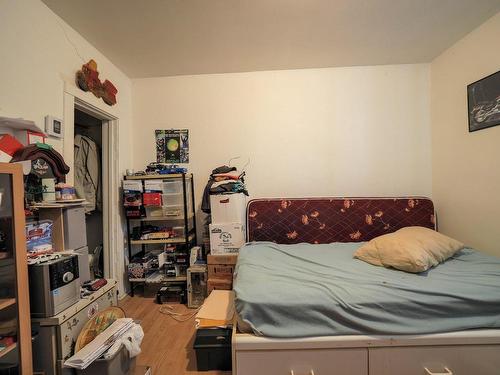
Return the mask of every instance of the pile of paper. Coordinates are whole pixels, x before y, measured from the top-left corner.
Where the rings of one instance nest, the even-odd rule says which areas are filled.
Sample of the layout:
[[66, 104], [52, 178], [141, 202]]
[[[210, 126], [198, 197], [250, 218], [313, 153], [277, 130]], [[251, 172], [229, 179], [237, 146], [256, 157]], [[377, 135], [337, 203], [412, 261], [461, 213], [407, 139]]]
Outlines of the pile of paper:
[[22, 118], [12, 118], [0, 116], [0, 127], [6, 127], [20, 130], [27, 129], [25, 130], [30, 130], [36, 132], [43, 132], [43, 129], [37, 125], [36, 124], [35, 122], [30, 120], [26, 120]]
[[74, 355], [67, 360], [64, 364], [66, 367], [70, 367], [82, 370], [86, 368], [95, 360], [102, 356], [102, 354], [108, 350], [116, 341], [120, 339], [122, 335], [130, 329], [134, 323], [131, 318], [120, 318], [114, 322], [104, 331], [100, 334], [92, 341]]
[[196, 324], [197, 328], [212, 328], [219, 327], [226, 328], [232, 326], [235, 309], [234, 306], [234, 292], [225, 290], [213, 290], [209, 296], [205, 300], [201, 308], [196, 316]]

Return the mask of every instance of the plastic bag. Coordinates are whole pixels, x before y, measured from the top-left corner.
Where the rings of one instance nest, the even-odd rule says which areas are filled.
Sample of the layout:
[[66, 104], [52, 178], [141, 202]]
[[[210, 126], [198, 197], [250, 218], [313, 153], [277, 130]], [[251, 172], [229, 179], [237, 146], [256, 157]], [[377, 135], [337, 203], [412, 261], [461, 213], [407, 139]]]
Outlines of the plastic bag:
[[142, 327], [138, 324], [133, 324], [135, 325], [122, 336], [122, 342], [127, 349], [131, 358], [135, 357], [141, 353], [141, 349], [140, 346], [144, 337], [144, 333]]
[[108, 350], [104, 355], [104, 358], [109, 358], [113, 357], [115, 353], [119, 351], [122, 345], [127, 349], [129, 353], [129, 357], [132, 358], [140, 354], [141, 352], [140, 346], [144, 337], [144, 333], [142, 327], [138, 324], [133, 324], [133, 326], [128, 330], [118, 339], [115, 342]]

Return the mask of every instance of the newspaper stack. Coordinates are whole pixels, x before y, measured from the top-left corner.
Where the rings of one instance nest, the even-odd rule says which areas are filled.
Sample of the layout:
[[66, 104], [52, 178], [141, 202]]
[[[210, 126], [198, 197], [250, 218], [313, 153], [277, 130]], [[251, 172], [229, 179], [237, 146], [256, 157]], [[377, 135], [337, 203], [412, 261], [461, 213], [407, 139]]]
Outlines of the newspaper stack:
[[65, 366], [75, 368], [81, 370], [86, 369], [91, 363], [97, 359], [113, 345], [116, 341], [120, 339], [122, 335], [130, 329], [134, 323], [132, 318], [120, 318], [115, 321], [92, 341], [70, 358], [64, 363]]

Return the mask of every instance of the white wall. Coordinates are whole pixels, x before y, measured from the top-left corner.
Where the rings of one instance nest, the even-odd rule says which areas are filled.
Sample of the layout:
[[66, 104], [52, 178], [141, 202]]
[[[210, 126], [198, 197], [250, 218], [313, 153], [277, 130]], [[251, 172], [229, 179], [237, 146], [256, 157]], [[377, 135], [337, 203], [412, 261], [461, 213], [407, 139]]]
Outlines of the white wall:
[[385, 196], [415, 194], [429, 196], [431, 192], [431, 178], [429, 88], [429, 68], [427, 64], [277, 71], [169, 77], [133, 80], [134, 149], [134, 169], [143, 169], [146, 163], [155, 160], [154, 129], [185, 128], [190, 129], [190, 169], [195, 175], [198, 206], [202, 190], [212, 169], [227, 162], [232, 157], [241, 155], [240, 166], [250, 159], [247, 175], [248, 188], [253, 197], [276, 196]]
[[466, 86], [500, 69], [500, 50], [499, 46], [500, 28], [500, 12], [492, 18], [458, 42], [433, 61], [431, 65], [432, 135], [433, 198], [437, 206], [440, 231], [463, 241], [467, 244], [481, 250], [500, 255], [500, 126], [469, 133], [468, 126]]
[[[98, 63], [101, 80], [108, 79], [118, 88], [118, 104], [111, 109], [119, 119], [119, 149], [120, 153], [119, 168], [120, 173], [130, 166], [132, 158], [131, 141], [131, 81], [105, 57], [38, 0], [0, 0], [0, 116], [21, 117], [35, 121], [39, 126], [44, 127], [44, 118], [48, 113], [63, 119], [63, 101], [65, 84], [75, 86], [74, 79], [75, 74], [82, 64], [92, 58]], [[117, 255], [115, 267], [122, 273], [124, 269], [123, 248], [123, 235], [121, 223], [116, 228], [120, 248], [114, 249]], [[64, 153], [62, 141], [51, 139], [50, 141], [60, 153]], [[82, 94], [92, 102], [96, 100], [90, 92]], [[72, 140], [66, 144], [67, 152], [72, 153]], [[79, 57], [75, 48], [84, 60]], [[70, 122], [65, 126], [73, 126]]]

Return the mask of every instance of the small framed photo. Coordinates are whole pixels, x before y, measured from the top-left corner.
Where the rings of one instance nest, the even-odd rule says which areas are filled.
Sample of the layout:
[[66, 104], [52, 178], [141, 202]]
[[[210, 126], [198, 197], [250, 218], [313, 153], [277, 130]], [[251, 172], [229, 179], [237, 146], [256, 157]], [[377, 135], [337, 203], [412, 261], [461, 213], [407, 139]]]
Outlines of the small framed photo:
[[497, 72], [470, 84], [467, 87], [468, 109], [469, 132], [473, 132], [479, 130], [495, 126], [500, 124], [500, 71]]
[[47, 135], [58, 138], [63, 138], [63, 121], [53, 116], [49, 115], [45, 117], [45, 131]]

